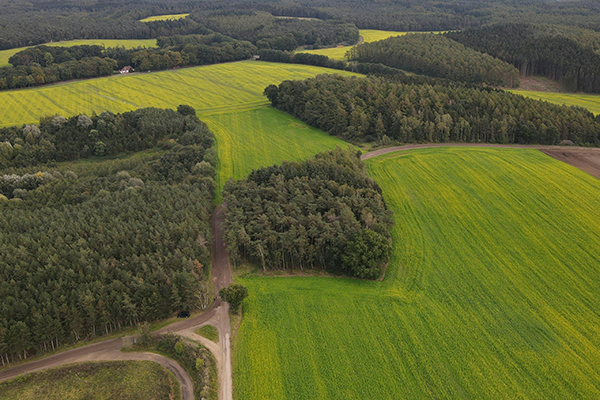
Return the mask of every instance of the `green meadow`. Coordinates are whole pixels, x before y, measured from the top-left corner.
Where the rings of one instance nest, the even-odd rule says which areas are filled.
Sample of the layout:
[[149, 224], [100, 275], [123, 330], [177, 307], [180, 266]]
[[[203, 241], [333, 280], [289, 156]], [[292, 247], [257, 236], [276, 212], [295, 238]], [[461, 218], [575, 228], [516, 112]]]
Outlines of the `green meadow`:
[[234, 343], [234, 378], [236, 399], [313, 399], [524, 398], [535, 399], [600, 398], [600, 296], [600, 182], [581, 171], [534, 150], [466, 148], [437, 148], [393, 153], [366, 161], [369, 172], [381, 185], [387, 203], [395, 215], [393, 255], [383, 282], [321, 277], [266, 278], [244, 273], [238, 279], [249, 287], [250, 295], [244, 306], [244, 317]]
[[147, 361], [121, 361], [117, 362], [92, 362], [68, 365], [26, 375], [0, 384], [0, 400], [7, 400], [53, 400], [76, 399], [99, 400], [119, 399], [128, 400], [144, 400], [181, 399], [179, 384], [171, 372], [155, 362]]
[[176, 20], [186, 18], [189, 14], [190, 13], [186, 13], [182, 14], [178, 14], [162, 15], [152, 16], [139, 20], [142, 22], [164, 21], [167, 20]]
[[535, 99], [542, 100], [561, 105], [574, 106], [586, 108], [593, 113], [600, 116], [600, 95], [593, 94], [571, 93], [536, 91], [515, 90], [511, 90], [512, 93], [518, 94]]
[[[43, 45], [56, 47], [61, 46], [67, 47], [83, 45], [98, 45], [106, 47], [111, 47], [122, 46], [128, 49], [139, 47], [156, 47], [156, 39], [133, 39], [129, 40], [125, 39], [91, 39], [87, 40], [77, 40], [58, 42], [46, 43]], [[15, 54], [29, 47], [20, 47], [22, 48], [17, 48], [5, 50], [0, 50], [0, 67], [9, 65], [8, 60]]]
[[207, 123], [216, 136], [219, 161], [218, 185], [221, 189], [229, 178], [238, 179], [245, 177], [252, 170], [268, 165], [279, 164], [283, 161], [299, 161], [309, 158], [317, 153], [340, 146], [347, 146], [346, 142], [335, 138], [305, 124], [285, 113], [268, 106], [263, 106], [247, 110], [208, 114], [200, 118]]
[[264, 88], [270, 84], [277, 84], [288, 79], [304, 79], [325, 73], [336, 73], [348, 76], [353, 74], [346, 72], [311, 66], [250, 61], [237, 62], [149, 73], [142, 73], [78, 81], [27, 89], [0, 92], [0, 102], [3, 106], [0, 112], [0, 127], [38, 122], [41, 116], [58, 114], [65, 116], [98, 113], [105, 111], [120, 112], [146, 107], [175, 108], [181, 104], [188, 104], [194, 107], [200, 116], [227, 111], [231, 112], [243, 109], [250, 109], [268, 104], [268, 100], [262, 95]]

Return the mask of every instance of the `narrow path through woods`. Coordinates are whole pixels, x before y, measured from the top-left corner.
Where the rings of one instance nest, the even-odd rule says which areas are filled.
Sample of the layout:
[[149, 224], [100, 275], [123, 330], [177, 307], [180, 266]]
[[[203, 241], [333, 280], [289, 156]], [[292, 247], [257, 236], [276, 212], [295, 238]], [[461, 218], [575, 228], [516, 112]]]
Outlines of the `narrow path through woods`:
[[[63, 352], [11, 368], [0, 371], [0, 382], [11, 379], [23, 374], [73, 363], [89, 361], [132, 360], [144, 360], [157, 362], [172, 372], [180, 383], [183, 400], [194, 400], [193, 383], [187, 371], [176, 361], [158, 354], [142, 352], [120, 352], [123, 346], [132, 340], [133, 336], [111, 339]], [[202, 314], [171, 324], [159, 330], [154, 334], [174, 333], [200, 342], [212, 352], [217, 360], [219, 379], [219, 400], [232, 400], [232, 388], [230, 338], [229, 307], [217, 297], [216, 301]], [[216, 208], [212, 221], [214, 238], [212, 276], [215, 293], [218, 294], [220, 289], [229, 285], [232, 279], [229, 259], [223, 239], [221, 225], [224, 220], [224, 204]], [[209, 323], [214, 325], [219, 332], [219, 345], [193, 333], [195, 329]]]
[[385, 148], [369, 152], [362, 155], [360, 159], [365, 160], [389, 153], [407, 150], [438, 147], [482, 147], [505, 148], [536, 149], [556, 159], [564, 162], [578, 168], [599, 179], [600, 179], [600, 148], [569, 146], [535, 145], [512, 145], [492, 144], [470, 143], [435, 143], [431, 144], [415, 144]]

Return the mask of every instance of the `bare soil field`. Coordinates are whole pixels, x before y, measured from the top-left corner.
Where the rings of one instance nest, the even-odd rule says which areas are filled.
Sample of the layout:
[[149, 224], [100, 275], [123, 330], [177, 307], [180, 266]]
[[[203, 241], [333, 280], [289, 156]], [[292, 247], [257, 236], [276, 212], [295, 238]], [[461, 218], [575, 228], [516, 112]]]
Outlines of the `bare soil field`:
[[554, 158], [578, 168], [599, 179], [600, 179], [600, 152], [595, 149], [567, 149], [541, 149], [542, 152]]

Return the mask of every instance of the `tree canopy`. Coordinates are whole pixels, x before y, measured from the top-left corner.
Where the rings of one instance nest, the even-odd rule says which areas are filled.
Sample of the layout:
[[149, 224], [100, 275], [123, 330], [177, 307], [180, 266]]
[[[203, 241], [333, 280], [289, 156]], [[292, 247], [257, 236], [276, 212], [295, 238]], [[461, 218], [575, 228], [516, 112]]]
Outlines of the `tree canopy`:
[[[380, 277], [389, 258], [391, 245], [389, 229], [392, 224], [392, 217], [386, 206], [377, 183], [366, 175], [364, 166], [356, 152], [350, 148], [346, 150], [338, 148], [301, 163], [285, 162], [281, 165], [255, 170], [247, 178], [236, 182], [230, 180], [224, 187], [224, 200], [227, 205], [225, 228], [225, 234], [228, 250], [234, 262], [245, 259], [265, 269], [321, 269], [334, 273], [373, 279]], [[362, 263], [366, 258], [370, 262]]]
[[[99, 116], [45, 119], [40, 126], [2, 130], [4, 137], [17, 153], [2, 159], [3, 168], [0, 172], [0, 191], [5, 199], [0, 201], [0, 328], [0, 355], [3, 361], [54, 348], [61, 344], [108, 333], [126, 326], [167, 317], [181, 310], [206, 307], [209, 301], [207, 275], [210, 262], [211, 224], [216, 159], [213, 134], [193, 115], [184, 115], [171, 110], [144, 109], [122, 114], [103, 113]], [[106, 153], [114, 158], [94, 158], [90, 146], [100, 141], [106, 144]], [[123, 151], [143, 151], [129, 155], [123, 155]], [[31, 135], [38, 140], [31, 143], [27, 135]], [[63, 160], [80, 160], [76, 162], [56, 162]]]
[[397, 76], [391, 79], [373, 77], [365, 78], [348, 78], [332, 75], [323, 75], [316, 78], [299, 81], [284, 81], [279, 86], [271, 85], [265, 91], [273, 106], [288, 113], [317, 128], [350, 141], [389, 144], [391, 140], [400, 143], [423, 142], [464, 142], [557, 144], [563, 140], [570, 140], [578, 144], [600, 145], [600, 119], [585, 109], [555, 105], [499, 90], [436, 80], [420, 81], [412, 77]]

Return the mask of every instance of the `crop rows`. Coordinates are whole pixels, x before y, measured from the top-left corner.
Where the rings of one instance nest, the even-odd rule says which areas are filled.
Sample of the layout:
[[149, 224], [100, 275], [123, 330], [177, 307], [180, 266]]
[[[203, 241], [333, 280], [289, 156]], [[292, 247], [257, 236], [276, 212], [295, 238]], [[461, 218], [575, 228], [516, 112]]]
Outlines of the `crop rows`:
[[29, 123], [37, 123], [40, 116], [57, 114], [68, 116], [84, 113], [99, 113], [103, 111], [122, 112], [144, 107], [175, 108], [181, 104], [188, 104], [196, 108], [198, 113], [206, 114], [255, 105], [264, 105], [269, 102], [262, 94], [265, 87], [271, 83], [278, 84], [285, 79], [304, 79], [324, 73], [333, 72], [350, 75], [342, 71], [335, 71], [318, 67], [300, 65], [245, 61], [236, 63], [231, 63], [125, 76], [117, 76], [72, 82], [37, 88], [0, 92], [0, 102], [3, 106], [0, 112], [0, 127]]
[[533, 150], [456, 148], [439, 148], [390, 154], [367, 161], [369, 172], [381, 184], [387, 203], [395, 213], [394, 254], [383, 283], [327, 278], [242, 278], [251, 290], [235, 345], [234, 364], [237, 399], [269, 399], [528, 398], [598, 398], [600, 394], [600, 297], [600, 269], [600, 182], [585, 173]]
[[201, 117], [217, 136], [219, 163], [220, 163], [218, 179], [220, 189], [229, 178], [239, 179], [245, 176], [254, 169], [275, 164], [279, 164], [283, 161], [299, 161], [310, 157], [319, 152], [339, 146], [347, 146], [345, 142], [330, 136], [317, 129], [308, 126], [285, 113], [267, 106], [225, 113], [215, 113]]

